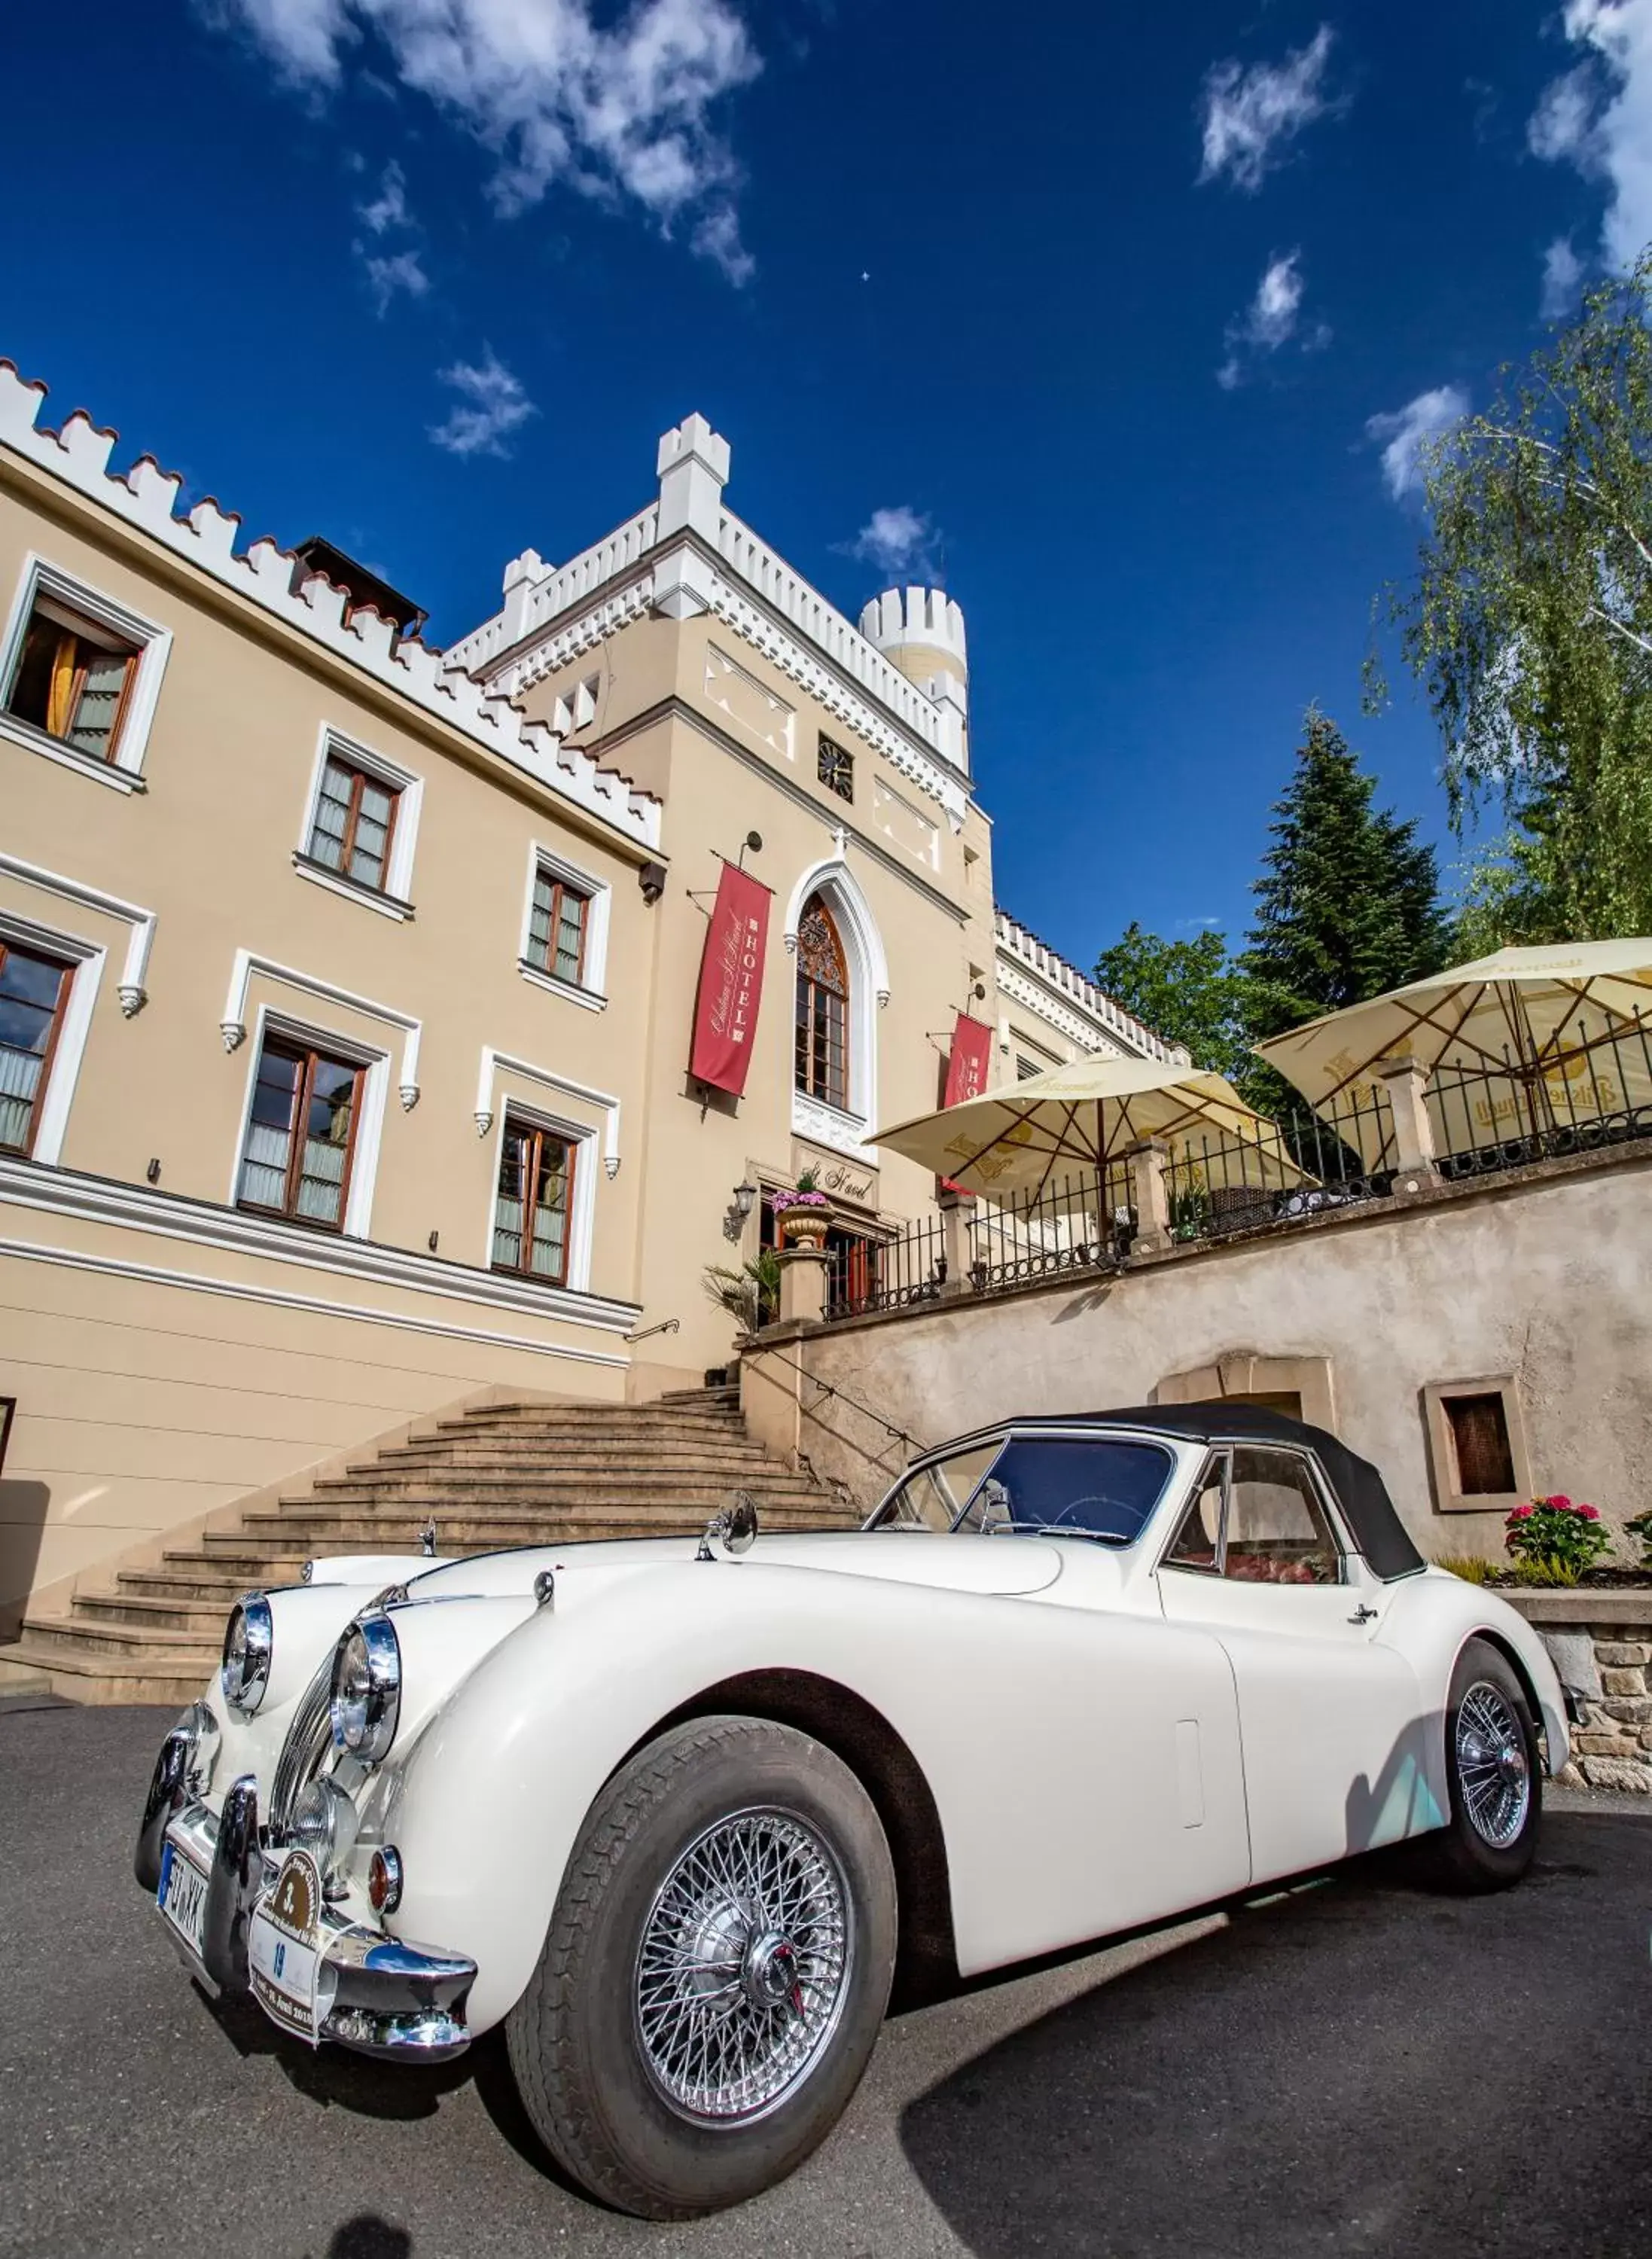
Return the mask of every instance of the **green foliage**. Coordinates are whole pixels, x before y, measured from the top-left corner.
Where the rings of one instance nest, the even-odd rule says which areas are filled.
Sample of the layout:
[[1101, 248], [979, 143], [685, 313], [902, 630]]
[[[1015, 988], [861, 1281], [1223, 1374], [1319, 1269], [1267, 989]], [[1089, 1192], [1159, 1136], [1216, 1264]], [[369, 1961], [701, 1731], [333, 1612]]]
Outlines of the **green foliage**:
[[1449, 1555], [1437, 1557], [1435, 1565], [1463, 1580], [1478, 1586], [1489, 1586], [1499, 1572], [1496, 1564], [1481, 1557]]
[[1435, 852], [1415, 837], [1416, 823], [1373, 807], [1375, 785], [1330, 719], [1310, 707], [1292, 780], [1275, 808], [1262, 875], [1254, 887], [1258, 909], [1243, 958], [1246, 1023], [1252, 1040], [1259, 1040], [1422, 977], [1445, 963], [1446, 928], [1440, 910]]
[[1564, 1494], [1555, 1494], [1513, 1508], [1506, 1522], [1506, 1549], [1514, 1559], [1514, 1575], [1523, 1584], [1571, 1586], [1612, 1547], [1594, 1506], [1573, 1501]]
[[1652, 1509], [1629, 1520], [1626, 1524], [1627, 1531], [1638, 1540], [1641, 1548], [1642, 1558], [1637, 1565], [1652, 1572]]
[[812, 1194], [818, 1191], [818, 1172], [813, 1165], [801, 1170], [796, 1179], [794, 1189], [800, 1194]]
[[735, 1318], [744, 1331], [750, 1332], [772, 1321], [780, 1308], [780, 1267], [777, 1251], [765, 1247], [753, 1260], [744, 1262], [737, 1270], [720, 1265], [706, 1265], [702, 1272], [702, 1287], [709, 1301]]
[[1464, 937], [1478, 945], [1652, 931], [1652, 253], [1644, 253], [1628, 279], [1592, 290], [1577, 321], [1505, 380], [1492, 407], [1433, 445], [1423, 458], [1429, 518], [1415, 585], [1389, 597], [1406, 661], [1422, 684], [1442, 733], [1452, 818], [1458, 830], [1485, 804], [1502, 806], [1510, 834], [1483, 856], [1464, 909]]
[[1271, 845], [1257, 883], [1257, 914], [1243, 954], [1230, 955], [1224, 936], [1209, 930], [1191, 940], [1167, 940], [1134, 923], [1096, 962], [1099, 986], [1168, 1040], [1186, 1045], [1196, 1065], [1222, 1072], [1263, 1112], [1275, 1113], [1302, 1101], [1250, 1048], [1256, 1041], [1435, 971], [1446, 960], [1447, 929], [1439, 907], [1434, 852], [1415, 838], [1415, 824], [1372, 806], [1375, 787], [1332, 722], [1310, 708], [1292, 777], [1274, 809]]
[[1169, 940], [1145, 930], [1134, 920], [1118, 941], [1101, 953], [1095, 968], [1095, 981], [1126, 1009], [1169, 1042], [1186, 1046], [1195, 1066], [1238, 1078], [1251, 1065], [1245, 1027], [1243, 977], [1228, 955], [1224, 936], [1207, 930], [1193, 939]]

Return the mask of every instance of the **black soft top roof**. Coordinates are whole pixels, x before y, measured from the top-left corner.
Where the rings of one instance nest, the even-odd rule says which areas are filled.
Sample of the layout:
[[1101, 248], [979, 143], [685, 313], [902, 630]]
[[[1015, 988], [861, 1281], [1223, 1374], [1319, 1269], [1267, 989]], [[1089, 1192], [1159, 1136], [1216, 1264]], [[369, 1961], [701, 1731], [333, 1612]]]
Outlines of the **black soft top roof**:
[[1417, 1572], [1426, 1565], [1394, 1508], [1379, 1471], [1328, 1431], [1264, 1407], [1214, 1400], [1188, 1403], [1108, 1409], [1086, 1413], [1036, 1415], [993, 1422], [978, 1432], [986, 1435], [1006, 1425], [1025, 1428], [1088, 1425], [1148, 1429], [1207, 1443], [1276, 1442], [1314, 1451], [1329, 1479], [1362, 1554], [1378, 1577], [1389, 1580]]

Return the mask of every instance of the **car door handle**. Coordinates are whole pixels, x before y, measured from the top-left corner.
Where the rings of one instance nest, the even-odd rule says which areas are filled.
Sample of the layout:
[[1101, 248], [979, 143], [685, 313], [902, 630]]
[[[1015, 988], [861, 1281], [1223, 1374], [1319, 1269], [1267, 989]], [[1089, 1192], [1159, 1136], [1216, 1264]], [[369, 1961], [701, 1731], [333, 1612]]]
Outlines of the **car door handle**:
[[1348, 1620], [1355, 1625], [1361, 1625], [1376, 1619], [1379, 1612], [1376, 1609], [1361, 1604], [1356, 1609]]

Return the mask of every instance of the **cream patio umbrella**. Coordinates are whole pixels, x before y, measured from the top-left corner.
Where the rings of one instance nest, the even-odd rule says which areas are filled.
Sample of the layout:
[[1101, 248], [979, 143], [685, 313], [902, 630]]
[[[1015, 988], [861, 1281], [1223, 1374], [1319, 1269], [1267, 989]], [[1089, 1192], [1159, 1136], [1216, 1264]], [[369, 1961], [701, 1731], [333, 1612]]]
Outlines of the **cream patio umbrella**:
[[1275, 1125], [1252, 1110], [1223, 1076], [1171, 1063], [1091, 1057], [953, 1106], [876, 1131], [873, 1139], [970, 1191], [1001, 1203], [1018, 1196], [1060, 1195], [1062, 1179], [1094, 1172], [1103, 1175], [1134, 1144], [1150, 1137], [1170, 1145], [1173, 1172], [1221, 1167], [1223, 1186], [1277, 1186], [1301, 1182], [1303, 1173], [1282, 1147]]
[[1600, 1122], [1652, 1105], [1652, 938], [1507, 948], [1314, 1021], [1257, 1045], [1257, 1050], [1375, 1169], [1392, 1157], [1387, 1110], [1376, 1104], [1374, 1080], [1384, 1064], [1409, 1056], [1428, 1072], [1427, 1100], [1438, 1153], [1449, 1155]]

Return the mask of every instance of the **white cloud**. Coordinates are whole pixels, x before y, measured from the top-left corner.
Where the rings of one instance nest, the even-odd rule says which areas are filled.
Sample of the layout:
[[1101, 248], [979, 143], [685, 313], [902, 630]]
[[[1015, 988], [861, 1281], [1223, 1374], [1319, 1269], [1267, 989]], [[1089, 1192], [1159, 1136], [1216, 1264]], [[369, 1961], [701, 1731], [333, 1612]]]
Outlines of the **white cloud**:
[[431, 284], [422, 266], [419, 253], [413, 250], [386, 255], [373, 254], [359, 243], [354, 246], [361, 261], [376, 313], [382, 317], [398, 292], [403, 292], [411, 299], [420, 299], [428, 295]]
[[1545, 318], [1558, 318], [1569, 313], [1575, 305], [1585, 269], [1584, 261], [1577, 255], [1569, 237], [1561, 237], [1549, 243], [1544, 254], [1541, 310]]
[[843, 545], [844, 553], [872, 565], [893, 580], [915, 570], [929, 574], [932, 571], [931, 556], [936, 534], [929, 518], [908, 505], [877, 508], [852, 542]]
[[1237, 189], [1257, 191], [1266, 173], [1283, 160], [1285, 147], [1303, 128], [1333, 107], [1322, 87], [1334, 33], [1323, 24], [1307, 47], [1289, 53], [1279, 65], [1257, 64], [1247, 69], [1230, 58], [1211, 67], [1203, 88], [1202, 163], [1199, 179], [1202, 182], [1227, 176]]
[[481, 361], [472, 364], [459, 362], [438, 372], [439, 381], [458, 391], [462, 397], [440, 424], [431, 427], [429, 436], [436, 445], [462, 458], [484, 453], [502, 457], [509, 453], [504, 441], [538, 411], [527, 396], [520, 381], [499, 361], [490, 346], [484, 346]]
[[1218, 372], [1218, 382], [1229, 390], [1243, 382], [1250, 361], [1264, 354], [1276, 353], [1297, 337], [1303, 352], [1315, 351], [1329, 342], [1331, 332], [1322, 323], [1299, 335], [1299, 319], [1306, 286], [1300, 265], [1300, 249], [1271, 258], [1244, 313], [1229, 324], [1224, 335], [1228, 355]]
[[359, 217], [372, 233], [378, 236], [391, 229], [405, 228], [415, 224], [405, 198], [405, 179], [400, 166], [393, 160], [386, 166], [378, 193], [371, 201], [357, 207]]
[[1561, 19], [1565, 38], [1584, 51], [1584, 60], [1547, 85], [1527, 128], [1528, 146], [1542, 159], [1570, 162], [1587, 178], [1603, 180], [1608, 191], [1600, 250], [1610, 268], [1625, 270], [1652, 239], [1652, 0], [1569, 0]]
[[1444, 385], [1420, 394], [1399, 410], [1369, 417], [1365, 427], [1367, 437], [1383, 443], [1381, 461], [1384, 477], [1391, 496], [1397, 501], [1422, 488], [1421, 452], [1425, 446], [1452, 429], [1469, 412], [1469, 396], [1457, 385]]
[[711, 117], [720, 99], [757, 75], [762, 66], [732, 0], [637, 0], [618, 20], [598, 23], [596, 0], [204, 0], [215, 22], [237, 25], [253, 38], [293, 83], [330, 91], [385, 64], [403, 88], [430, 98], [497, 156], [494, 198], [507, 213], [531, 206], [559, 179], [587, 193], [636, 200], [667, 233], [680, 219], [688, 223], [690, 245], [737, 282], [751, 273], [751, 256], [740, 246], [733, 196], [737, 167]]

